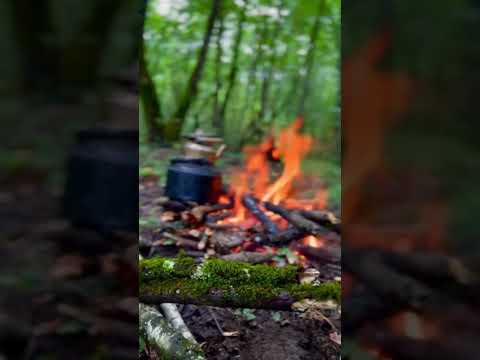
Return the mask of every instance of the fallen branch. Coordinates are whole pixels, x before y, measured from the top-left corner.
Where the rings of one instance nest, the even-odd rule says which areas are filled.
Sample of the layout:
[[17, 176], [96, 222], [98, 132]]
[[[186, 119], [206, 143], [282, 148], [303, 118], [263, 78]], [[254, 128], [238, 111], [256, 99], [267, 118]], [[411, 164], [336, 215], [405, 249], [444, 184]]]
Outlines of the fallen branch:
[[179, 332], [175, 331], [167, 320], [154, 308], [140, 303], [139, 306], [139, 318], [141, 334], [143, 335], [149, 346], [153, 347], [161, 358], [174, 358], [180, 360], [204, 360], [205, 358], [199, 345], [186, 338]]
[[160, 309], [161, 308], [165, 316], [169, 321], [175, 330], [181, 333], [183, 337], [190, 341], [193, 344], [198, 344], [196, 340], [188, 328], [183, 319], [175, 304], [169, 303], [165, 303], [160, 305]]
[[247, 194], [242, 197], [242, 204], [253, 214], [255, 218], [261, 222], [267, 232], [274, 235], [279, 233], [278, 227], [260, 208], [257, 199], [251, 195]]
[[194, 217], [195, 218], [197, 222], [202, 223], [206, 221], [208, 215], [219, 211], [232, 209], [233, 205], [229, 203], [230, 204], [217, 203], [219, 204], [207, 205], [200, 205], [195, 207], [189, 211]]
[[[163, 237], [169, 240], [175, 241], [175, 244], [177, 247], [190, 249], [195, 250], [199, 250], [198, 244], [199, 245], [198, 241], [193, 240], [185, 238], [180, 236], [165, 232], [165, 233], [162, 234]], [[164, 239], [158, 241], [154, 241], [153, 245], [160, 245], [165, 246], [166, 244]]]
[[264, 265], [254, 265], [217, 259], [210, 259], [198, 266], [193, 258], [179, 257], [175, 259], [156, 258], [140, 261], [140, 300], [145, 303], [156, 304], [167, 302], [225, 307], [254, 308], [281, 310], [292, 310], [293, 304], [304, 299], [310, 299], [318, 301], [332, 300], [340, 303], [340, 282], [328, 282], [317, 284], [300, 284], [298, 280], [299, 276], [299, 268], [290, 266], [280, 268]]
[[239, 246], [243, 244], [245, 237], [240, 233], [230, 233], [220, 230], [213, 233], [210, 239], [210, 243], [214, 245], [217, 252], [221, 254], [228, 254], [232, 251], [229, 249]]

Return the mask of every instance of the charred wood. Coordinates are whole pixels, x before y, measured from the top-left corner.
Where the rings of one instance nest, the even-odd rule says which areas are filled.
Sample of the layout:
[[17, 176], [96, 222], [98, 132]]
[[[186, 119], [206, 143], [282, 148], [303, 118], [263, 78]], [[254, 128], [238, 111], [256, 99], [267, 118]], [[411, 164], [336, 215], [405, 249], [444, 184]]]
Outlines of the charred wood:
[[294, 241], [301, 239], [307, 235], [304, 231], [297, 228], [298, 227], [291, 226], [284, 230], [280, 231], [276, 234], [267, 234], [261, 238], [261, 242], [266, 245], [281, 246], [285, 246]]
[[300, 214], [304, 217], [321, 225], [339, 234], [341, 233], [341, 220], [332, 213], [333, 212], [322, 210], [311, 211], [307, 210], [300, 210]]
[[242, 197], [242, 203], [252, 214], [255, 218], [261, 222], [267, 232], [274, 235], [280, 233], [277, 225], [263, 212], [259, 206], [259, 202], [256, 198], [249, 194], [247, 194]]
[[320, 263], [339, 263], [341, 258], [341, 249], [337, 247], [320, 247], [320, 248], [304, 245], [296, 245], [295, 249], [310, 260], [314, 260]]
[[244, 234], [240, 233], [236, 233], [232, 234], [224, 231], [215, 231], [212, 235], [210, 241], [214, 246], [217, 252], [221, 254], [230, 254], [230, 249], [242, 245], [245, 239]]
[[279, 215], [291, 224], [298, 228], [306, 233], [319, 236], [320, 235], [325, 234], [325, 228], [313, 221], [304, 217], [299, 211], [287, 209], [278, 205], [267, 202], [264, 203], [266, 209], [275, 213]]

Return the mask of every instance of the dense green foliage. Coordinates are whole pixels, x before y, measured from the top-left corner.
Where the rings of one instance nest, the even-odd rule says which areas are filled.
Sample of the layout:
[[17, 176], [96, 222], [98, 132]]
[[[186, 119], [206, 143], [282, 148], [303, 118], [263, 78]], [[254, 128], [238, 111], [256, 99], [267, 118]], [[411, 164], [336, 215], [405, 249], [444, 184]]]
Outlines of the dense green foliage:
[[[183, 131], [190, 131], [198, 126], [215, 131], [223, 136], [231, 147], [238, 148], [245, 143], [257, 141], [269, 131], [283, 127], [300, 114], [305, 114], [305, 130], [314, 135], [322, 151], [338, 156], [340, 123], [339, 104], [339, 76], [340, 0], [180, 0], [150, 0], [144, 30], [146, 68], [154, 84], [158, 101], [158, 110], [155, 121], [160, 127], [173, 123], [181, 122]], [[141, 112], [143, 139], [147, 134], [145, 116], [147, 110], [143, 101]], [[199, 64], [202, 51], [207, 46], [203, 65]], [[217, 4], [218, 12], [212, 12]]]

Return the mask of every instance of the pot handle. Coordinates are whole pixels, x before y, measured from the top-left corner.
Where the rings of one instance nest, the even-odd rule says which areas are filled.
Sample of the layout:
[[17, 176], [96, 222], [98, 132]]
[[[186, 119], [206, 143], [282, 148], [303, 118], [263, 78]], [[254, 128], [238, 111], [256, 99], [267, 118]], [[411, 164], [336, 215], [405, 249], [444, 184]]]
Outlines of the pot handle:
[[216, 159], [220, 158], [221, 156], [224, 152], [227, 146], [225, 145], [227, 144], [222, 144], [217, 150], [215, 155]]

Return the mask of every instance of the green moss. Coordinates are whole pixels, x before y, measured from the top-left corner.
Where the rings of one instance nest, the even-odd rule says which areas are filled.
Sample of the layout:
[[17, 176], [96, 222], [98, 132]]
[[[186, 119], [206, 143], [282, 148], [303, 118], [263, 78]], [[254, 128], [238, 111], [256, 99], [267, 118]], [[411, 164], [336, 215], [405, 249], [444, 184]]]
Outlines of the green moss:
[[301, 284], [296, 284], [291, 286], [287, 289], [290, 295], [292, 295], [297, 301], [308, 298], [310, 299], [322, 301], [327, 300], [334, 300], [340, 303], [341, 297], [341, 286], [339, 282], [327, 282], [319, 285]]
[[141, 260], [139, 270], [140, 282], [144, 282], [166, 280], [173, 278], [191, 278], [196, 267], [195, 260], [192, 258], [184, 256], [179, 256], [178, 258], [172, 259], [158, 257], [144, 260]]
[[184, 256], [180, 256], [175, 259], [156, 258], [140, 261], [140, 295], [153, 295], [174, 296], [180, 299], [195, 299], [200, 300], [207, 295], [212, 295], [211, 291], [215, 291], [215, 296], [208, 296], [219, 303], [227, 303], [244, 307], [251, 307], [279, 297], [283, 294], [288, 294], [296, 301], [307, 298], [321, 301], [329, 299], [340, 302], [341, 285], [337, 282], [327, 283], [318, 285], [298, 284], [296, 277], [298, 268], [293, 266], [281, 268], [276, 268], [266, 265], [253, 265], [245, 263], [211, 259], [200, 265], [196, 265], [194, 259]]

